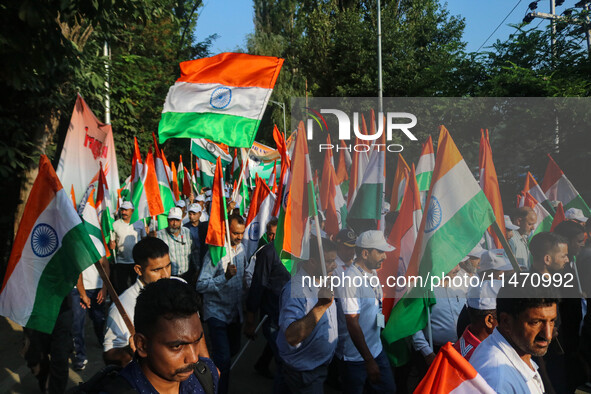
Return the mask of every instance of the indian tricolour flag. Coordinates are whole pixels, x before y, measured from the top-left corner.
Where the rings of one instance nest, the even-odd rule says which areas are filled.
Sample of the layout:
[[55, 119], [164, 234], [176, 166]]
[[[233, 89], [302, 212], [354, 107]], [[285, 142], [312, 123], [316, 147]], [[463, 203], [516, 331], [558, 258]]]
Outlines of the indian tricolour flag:
[[414, 393], [470, 394], [474, 393], [489, 394], [494, 394], [495, 392], [469, 362], [448, 342], [448, 343], [441, 348], [426, 374], [415, 390]]
[[206, 160], [210, 162], [215, 162], [219, 156], [224, 166], [229, 164], [232, 160], [232, 156], [230, 156], [227, 146], [224, 146], [208, 140], [204, 138], [195, 138], [191, 140], [191, 153], [197, 157]]
[[[342, 194], [341, 188], [337, 184], [333, 158], [331, 150], [326, 150], [322, 174], [322, 181], [320, 185], [320, 194], [321, 208], [325, 213], [326, 220], [325, 225], [325, 231], [329, 234], [335, 236], [341, 229], [346, 227], [347, 209], [346, 202]], [[331, 145], [330, 135], [327, 134], [327, 144]]]
[[52, 332], [63, 300], [75, 285], [81, 272], [101, 258], [84, 225], [74, 209], [68, 195], [64, 190], [48, 158], [43, 155], [40, 160], [38, 176], [31, 190], [13, 246], [0, 292], [0, 314], [9, 318], [17, 324], [46, 333]]
[[212, 263], [215, 267], [221, 259], [226, 255], [229, 239], [228, 241], [226, 230], [226, 225], [228, 218], [226, 207], [226, 203], [224, 195], [224, 188], [223, 181], [224, 177], [222, 167], [221, 160], [219, 156], [216, 162], [215, 173], [212, 191], [212, 197], [209, 222], [207, 234], [205, 242], [209, 247], [209, 251], [211, 256]]
[[275, 197], [263, 179], [257, 176], [256, 179], [256, 186], [254, 190], [246, 223], [243, 241], [246, 251], [247, 258], [250, 258], [256, 251], [260, 238], [264, 235], [267, 224], [272, 217], [272, 211], [275, 204]]
[[[495, 220], [494, 212], [484, 193], [475, 179], [445, 127], [441, 125], [433, 177], [419, 231], [417, 240], [406, 273], [406, 278], [418, 275], [424, 278], [430, 276], [446, 274], [479, 242], [486, 230]], [[387, 325], [381, 335], [390, 343], [413, 334], [426, 326], [428, 317], [426, 306], [429, 302], [424, 297], [429, 297], [428, 288], [417, 286], [411, 290], [397, 303], [389, 318], [398, 323], [394, 325]]]
[[[101, 165], [97, 190], [96, 209], [97, 215], [99, 219], [100, 227], [103, 236], [104, 242], [108, 245], [111, 239], [111, 234], [113, 230], [113, 218], [111, 215], [109, 206], [111, 205], [109, 200], [110, 196], [107, 185], [105, 176], [102, 170], [102, 166]], [[110, 252], [107, 251], [107, 257], [110, 257]]]
[[528, 170], [523, 190], [524, 194], [526, 192], [530, 194], [537, 201], [542, 204], [545, 209], [551, 214], [554, 214], [555, 211], [547, 197], [532, 174]]
[[203, 159], [199, 159], [199, 163], [201, 182], [201, 187], [207, 187], [211, 188], [213, 184], [214, 175], [216, 166], [215, 164]]
[[584, 215], [587, 217], [591, 216], [591, 211], [586, 203], [578, 192], [562, 171], [554, 160], [549, 155], [549, 160], [542, 184], [542, 189], [548, 198], [550, 200], [562, 202], [565, 211], [571, 208], [577, 208], [582, 210]]
[[430, 135], [424, 144], [416, 168], [416, 174], [417, 182], [421, 196], [421, 201], [425, 201], [428, 190], [430, 185], [435, 163], [435, 155], [431, 136]]
[[522, 197], [520, 200], [520, 207], [526, 206], [533, 209], [536, 214], [537, 219], [536, 224], [532, 232], [532, 236], [541, 232], [551, 231], [550, 230], [552, 226], [553, 217], [544, 207], [541, 203], [534, 198], [529, 192], [522, 192]]
[[161, 144], [169, 138], [205, 138], [235, 147], [251, 147], [267, 104], [283, 63], [283, 59], [272, 57], [251, 55], [243, 53], [222, 53], [212, 57], [183, 62], [180, 64], [181, 76], [170, 89], [166, 98], [159, 127], [159, 136]]
[[404, 159], [401, 153], [399, 153], [398, 158], [396, 171], [392, 188], [392, 192], [390, 202], [390, 211], [397, 211], [400, 209], [400, 205], [402, 201], [404, 189], [405, 189], [406, 182], [410, 168]]
[[[503, 234], [506, 234], [503, 207], [497, 175], [492, 156], [492, 151], [489, 140], [488, 131], [481, 130], [481, 134], [479, 158], [479, 181], [480, 185], [492, 207], [496, 217], [497, 224]], [[485, 235], [487, 249], [502, 248], [501, 242], [491, 227]]]
[[134, 179], [134, 185], [131, 200], [135, 208], [132, 214], [131, 223], [135, 223], [137, 220], [156, 216], [164, 213], [163, 203], [160, 194], [159, 185], [155, 169], [154, 160], [151, 150], [147, 155], [141, 171], [139, 179]]

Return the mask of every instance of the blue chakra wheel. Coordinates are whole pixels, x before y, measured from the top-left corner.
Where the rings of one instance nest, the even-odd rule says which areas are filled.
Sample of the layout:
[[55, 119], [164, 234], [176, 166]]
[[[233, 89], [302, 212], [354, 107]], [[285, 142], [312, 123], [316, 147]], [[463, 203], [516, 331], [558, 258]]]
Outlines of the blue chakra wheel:
[[212, 92], [210, 100], [210, 104], [213, 108], [218, 109], [222, 109], [226, 108], [229, 104], [232, 98], [232, 93], [230, 88], [226, 87], [218, 87]]
[[442, 212], [440, 204], [436, 197], [432, 196], [429, 205], [429, 210], [428, 215], [426, 220], [425, 231], [427, 233], [431, 232], [438, 228], [441, 223], [442, 219]]
[[260, 223], [258, 222], [253, 222], [249, 230], [249, 234], [248, 235], [250, 240], [258, 240], [260, 237]]
[[52, 254], [57, 250], [58, 246], [58, 237], [56, 232], [50, 225], [43, 223], [36, 225], [32, 232], [31, 239], [31, 247], [35, 255], [42, 258], [48, 256]]

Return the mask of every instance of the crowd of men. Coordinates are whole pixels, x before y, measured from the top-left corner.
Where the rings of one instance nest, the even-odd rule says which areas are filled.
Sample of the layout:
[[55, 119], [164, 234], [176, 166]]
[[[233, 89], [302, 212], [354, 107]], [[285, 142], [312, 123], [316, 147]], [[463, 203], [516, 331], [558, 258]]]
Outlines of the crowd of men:
[[[102, 265], [111, 278], [124, 314], [113, 302], [106, 313], [107, 296], [105, 286], [94, 265], [83, 272], [64, 305], [51, 340], [66, 342], [73, 337], [73, 369], [82, 370], [87, 364], [84, 333], [85, 316], [88, 311], [97, 339], [103, 346], [104, 363], [122, 366], [120, 385], [130, 385], [139, 392], [230, 392], [232, 359], [241, 349], [241, 336], [254, 340], [259, 322], [267, 345], [254, 367], [257, 372], [272, 379], [273, 393], [323, 393], [326, 385], [345, 393], [410, 393], [426, 373], [442, 346], [450, 341], [496, 392], [571, 393], [590, 379], [591, 351], [591, 315], [587, 313], [587, 294], [591, 294], [591, 250], [590, 226], [580, 210], [567, 210], [567, 219], [551, 231], [530, 236], [537, 220], [534, 210], [520, 207], [504, 219], [511, 251], [522, 271], [543, 275], [572, 274], [574, 287], [550, 286], [553, 292], [540, 292], [543, 286], [502, 286], [502, 280], [515, 272], [505, 250], [476, 247], [447, 274], [447, 278], [479, 276], [483, 283], [475, 287], [454, 287], [451, 280], [436, 288], [428, 326], [403, 341], [412, 354], [407, 364], [392, 367], [380, 334], [386, 323], [383, 308], [383, 290], [376, 272], [396, 246], [387, 243], [388, 231], [370, 230], [357, 234], [351, 229], [342, 229], [332, 240], [322, 231], [319, 237], [311, 236], [309, 257], [290, 273], [278, 256], [274, 243], [278, 219], [269, 220], [256, 252], [248, 257], [242, 243], [246, 222], [231, 202], [228, 207], [229, 252], [215, 264], [206, 244], [211, 190], [204, 193], [179, 202], [168, 213], [168, 226], [155, 232], [142, 221], [130, 223], [134, 207], [129, 201], [121, 204], [109, 248], [113, 250], [114, 260], [110, 265], [103, 258]], [[45, 359], [39, 355], [45, 339], [28, 332], [31, 342], [26, 357], [44, 392], [63, 393], [67, 384], [69, 346]], [[330, 274], [352, 279], [333, 289], [321, 279]]]

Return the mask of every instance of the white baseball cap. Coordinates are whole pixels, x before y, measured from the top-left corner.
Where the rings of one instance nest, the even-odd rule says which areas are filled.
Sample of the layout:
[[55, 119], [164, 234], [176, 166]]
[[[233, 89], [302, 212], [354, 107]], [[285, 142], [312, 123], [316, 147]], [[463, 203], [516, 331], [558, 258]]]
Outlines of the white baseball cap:
[[463, 262], [467, 260], [471, 257], [476, 258], [481, 258], [482, 253], [486, 252], [485, 251], [480, 245], [481, 244], [477, 244], [464, 258], [464, 259], [460, 261]]
[[467, 303], [468, 307], [479, 310], [496, 310], [496, 298], [502, 284], [502, 281], [498, 280], [484, 280], [481, 284], [470, 288], [467, 294]]
[[356, 246], [367, 249], [376, 249], [380, 251], [388, 252], [392, 251], [396, 248], [386, 242], [383, 232], [378, 230], [370, 230], [364, 232], [360, 234], [355, 243]]
[[204, 202], [205, 202], [205, 196], [203, 194], [199, 194], [195, 199], [195, 201]]
[[566, 219], [575, 220], [586, 223], [588, 219], [588, 218], [584, 216], [582, 210], [577, 208], [569, 208], [565, 213], [565, 217]]
[[513, 224], [509, 216], [508, 215], [504, 215], [505, 226], [506, 230], [518, 230], [519, 228], [520, 227]]
[[190, 205], [188, 209], [188, 212], [198, 213], [202, 212], [202, 209], [200, 205], [195, 203], [194, 203]]
[[168, 215], [168, 219], [173, 219], [182, 220], [182, 211], [181, 209], [177, 207], [174, 207], [170, 209]]
[[129, 201], [125, 201], [121, 204], [120, 209], [134, 209], [134, 208], [133, 204]]
[[481, 256], [480, 266], [479, 264], [478, 272], [482, 272], [490, 270], [505, 271], [513, 270], [514, 269], [505, 252], [503, 249], [493, 249], [484, 252]]
[[187, 205], [186, 204], [185, 201], [181, 199], [182, 200], [180, 200], [176, 203], [176, 207], [183, 208]]

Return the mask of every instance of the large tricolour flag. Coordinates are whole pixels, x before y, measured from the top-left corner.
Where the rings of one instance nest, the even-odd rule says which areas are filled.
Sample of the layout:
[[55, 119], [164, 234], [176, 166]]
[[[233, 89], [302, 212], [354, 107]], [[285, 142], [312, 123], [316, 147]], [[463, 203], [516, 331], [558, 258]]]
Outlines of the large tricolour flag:
[[131, 200], [135, 208], [132, 214], [131, 222], [134, 223], [138, 220], [159, 215], [164, 213], [164, 209], [160, 192], [159, 185], [155, 169], [154, 160], [151, 150], [147, 155], [141, 171], [139, 179], [134, 179], [134, 182]]
[[[475, 179], [445, 127], [441, 125], [435, 166], [432, 181], [418, 234], [417, 240], [406, 273], [407, 277], [419, 275], [425, 279], [429, 276], [447, 274], [478, 243], [486, 230], [495, 220], [494, 212], [484, 193]], [[389, 344], [400, 339], [413, 334], [425, 327], [428, 319], [427, 308], [429, 295], [428, 288], [417, 286], [412, 289], [397, 303], [390, 316], [390, 320], [397, 324], [387, 325], [382, 334]]]
[[452, 394], [470, 394], [474, 393], [489, 394], [494, 394], [495, 392], [484, 379], [464, 357], [454, 349], [449, 341], [440, 350], [423, 379], [416, 388], [414, 393], [420, 394], [425, 393]]
[[251, 55], [243, 53], [222, 53], [212, 57], [182, 62], [180, 66], [181, 76], [170, 89], [166, 98], [159, 127], [159, 136], [161, 144], [169, 138], [205, 138], [231, 146], [251, 148], [262, 117], [283, 63], [283, 59], [272, 57]]
[[[102, 163], [107, 182], [111, 195], [110, 201], [114, 204], [117, 197], [116, 192], [120, 187], [115, 147], [111, 125], [100, 122], [96, 117], [80, 95], [78, 94], [56, 172], [61, 182], [68, 190], [73, 186], [76, 196], [82, 198], [88, 185], [92, 182], [97, 180], [100, 162]], [[115, 210], [116, 206], [112, 205], [110, 209]]]
[[25, 207], [25, 213], [20, 223], [0, 290], [0, 314], [9, 318], [17, 324], [46, 333], [52, 333], [62, 302], [72, 289], [82, 271], [101, 258], [84, 225], [74, 209], [68, 195], [64, 190], [48, 158], [42, 154], [40, 159], [38, 176], [32, 188]]
[[256, 185], [252, 196], [244, 233], [243, 244], [245, 246], [247, 259], [255, 253], [259, 241], [265, 232], [266, 226], [268, 222], [272, 217], [272, 211], [275, 204], [275, 197], [263, 179], [256, 175]]
[[542, 183], [542, 189], [548, 198], [549, 200], [562, 202], [565, 211], [571, 208], [577, 208], [582, 210], [584, 215], [587, 217], [591, 216], [591, 211], [587, 204], [550, 155], [549, 160]]

